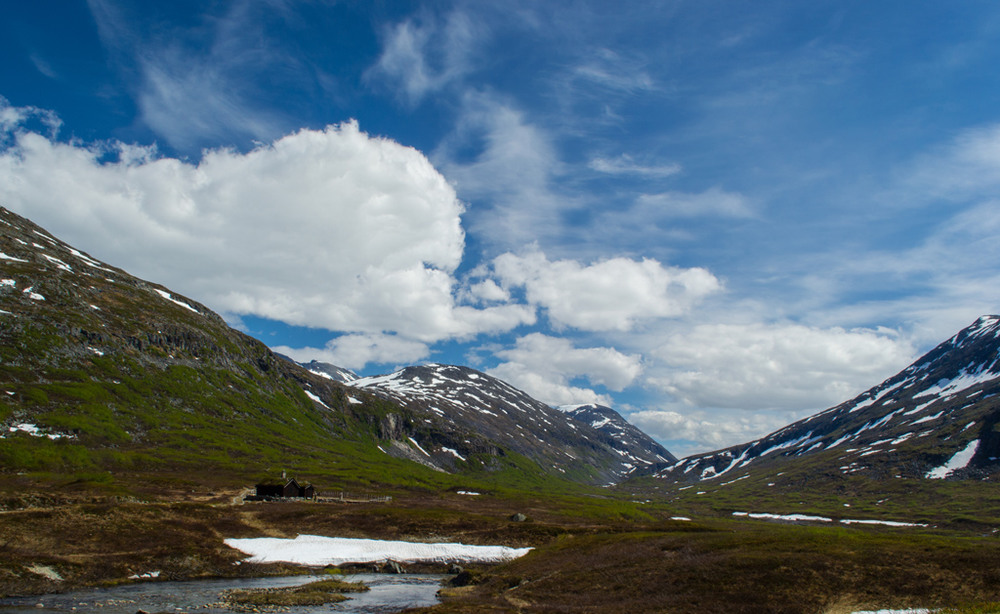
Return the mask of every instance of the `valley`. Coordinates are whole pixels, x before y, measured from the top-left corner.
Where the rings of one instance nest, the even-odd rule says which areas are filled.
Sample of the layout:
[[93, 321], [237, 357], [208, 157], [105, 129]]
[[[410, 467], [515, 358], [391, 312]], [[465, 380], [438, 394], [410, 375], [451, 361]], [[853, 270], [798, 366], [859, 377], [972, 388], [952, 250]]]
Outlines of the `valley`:
[[[951, 608], [968, 613], [1000, 609], [1000, 500], [997, 425], [1000, 420], [1000, 318], [985, 315], [898, 374], [854, 398], [752, 442], [679, 460], [611, 408], [593, 405], [552, 408], [501, 380], [465, 366], [426, 364], [364, 379], [334, 365], [293, 362], [234, 328], [199, 302], [96, 260], [22, 217], [0, 209], [0, 595], [34, 594], [131, 582], [304, 573], [301, 565], [251, 563], [225, 539], [310, 535], [532, 548], [526, 555], [498, 565], [470, 564], [462, 580], [442, 589], [442, 601], [424, 612], [742, 612], [835, 613], [888, 608]], [[355, 492], [358, 500], [245, 502], [255, 483], [285, 474], [324, 493]], [[440, 565], [425, 564], [415, 570], [446, 572]]]

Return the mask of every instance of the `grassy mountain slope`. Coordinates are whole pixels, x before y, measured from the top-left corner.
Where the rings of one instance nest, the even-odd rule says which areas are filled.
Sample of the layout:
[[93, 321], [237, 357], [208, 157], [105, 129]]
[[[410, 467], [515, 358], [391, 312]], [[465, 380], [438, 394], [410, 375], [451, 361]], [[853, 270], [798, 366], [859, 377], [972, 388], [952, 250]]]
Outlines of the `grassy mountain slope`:
[[634, 481], [624, 488], [641, 491], [645, 488], [700, 507], [709, 506], [719, 511], [756, 511], [815, 514], [841, 519], [884, 517], [934, 524], [968, 522], [986, 524], [1000, 521], [1000, 395], [1000, 316], [983, 316], [893, 377], [850, 400], [753, 441], [718, 451], [686, 458], [662, 469], [654, 478]]
[[[546, 474], [537, 465], [496, 445], [484, 445], [450, 476], [385, 452], [431, 435], [430, 427], [404, 408], [360, 390], [352, 390], [277, 357], [261, 343], [233, 329], [203, 305], [100, 262], [62, 242], [24, 218], [0, 208], [0, 437], [0, 488], [16, 494], [37, 483], [80, 489], [139, 494], [192, 489], [209, 490], [287, 471], [328, 489], [355, 488], [373, 484], [444, 488], [480, 479], [491, 483], [570, 488], [568, 483]], [[476, 433], [456, 432], [448, 436], [477, 441]]]

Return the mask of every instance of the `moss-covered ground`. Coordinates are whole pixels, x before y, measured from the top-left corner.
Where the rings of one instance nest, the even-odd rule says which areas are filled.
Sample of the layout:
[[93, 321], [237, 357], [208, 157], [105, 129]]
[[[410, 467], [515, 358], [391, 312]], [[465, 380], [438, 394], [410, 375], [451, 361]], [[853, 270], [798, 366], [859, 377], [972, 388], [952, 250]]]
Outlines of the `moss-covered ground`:
[[[674, 521], [679, 508], [663, 503], [638, 503], [611, 497], [530, 492], [473, 495], [423, 491], [399, 491], [391, 502], [364, 504], [299, 502], [231, 504], [226, 492], [198, 501], [64, 503], [46, 508], [32, 508], [0, 513], [0, 594], [38, 593], [85, 585], [119, 583], [136, 574], [159, 571], [161, 579], [288, 573], [296, 568], [242, 563], [243, 555], [222, 544], [227, 537], [288, 536], [306, 534], [534, 547], [530, 554], [505, 565], [470, 568], [461, 586], [444, 588], [444, 602], [426, 612], [746, 612], [831, 613], [902, 607], [956, 608], [954, 612], [988, 612], [1000, 599], [1000, 539], [988, 531], [961, 526], [906, 528], [813, 525], [752, 521], [710, 514]], [[57, 581], [36, 572], [39, 567], [55, 571], [63, 580]], [[511, 520], [514, 512], [528, 516], [525, 522]]]

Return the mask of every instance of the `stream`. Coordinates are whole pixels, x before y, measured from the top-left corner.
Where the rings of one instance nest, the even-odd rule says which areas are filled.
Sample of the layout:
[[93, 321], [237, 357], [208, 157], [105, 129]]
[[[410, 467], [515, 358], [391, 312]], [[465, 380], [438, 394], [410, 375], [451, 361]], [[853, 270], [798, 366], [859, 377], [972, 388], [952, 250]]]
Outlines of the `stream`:
[[[100, 612], [110, 614], [134, 614], [139, 610], [154, 613], [164, 612], [179, 613], [232, 613], [230, 609], [220, 605], [220, 595], [223, 591], [236, 588], [273, 588], [294, 586], [331, 576], [288, 576], [278, 577], [239, 579], [221, 579], [175, 582], [146, 582], [101, 589], [91, 589], [29, 597], [0, 598], [0, 614], [54, 612]], [[446, 576], [434, 574], [351, 574], [337, 577], [350, 582], [362, 581], [372, 589], [368, 592], [350, 594], [348, 601], [330, 605], [291, 607], [286, 610], [293, 614], [313, 614], [337, 612], [347, 614], [386, 614], [400, 611], [409, 607], [423, 607], [439, 603], [436, 594]]]

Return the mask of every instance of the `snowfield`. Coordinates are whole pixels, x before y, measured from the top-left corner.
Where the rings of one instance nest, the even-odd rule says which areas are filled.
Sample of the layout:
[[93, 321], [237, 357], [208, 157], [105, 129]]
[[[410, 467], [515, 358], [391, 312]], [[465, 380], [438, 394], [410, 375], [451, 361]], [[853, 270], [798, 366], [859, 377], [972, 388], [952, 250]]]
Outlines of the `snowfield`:
[[497, 563], [509, 561], [527, 554], [532, 548], [512, 548], [501, 546], [480, 546], [455, 543], [417, 543], [411, 542], [327, 537], [312, 535], [300, 535], [294, 539], [266, 538], [225, 539], [225, 544], [250, 555], [248, 561], [258, 563], [283, 562], [311, 566], [338, 565], [346, 563], [367, 563], [384, 562], [390, 560], [403, 563], [447, 563], [454, 562], [477, 563]]

